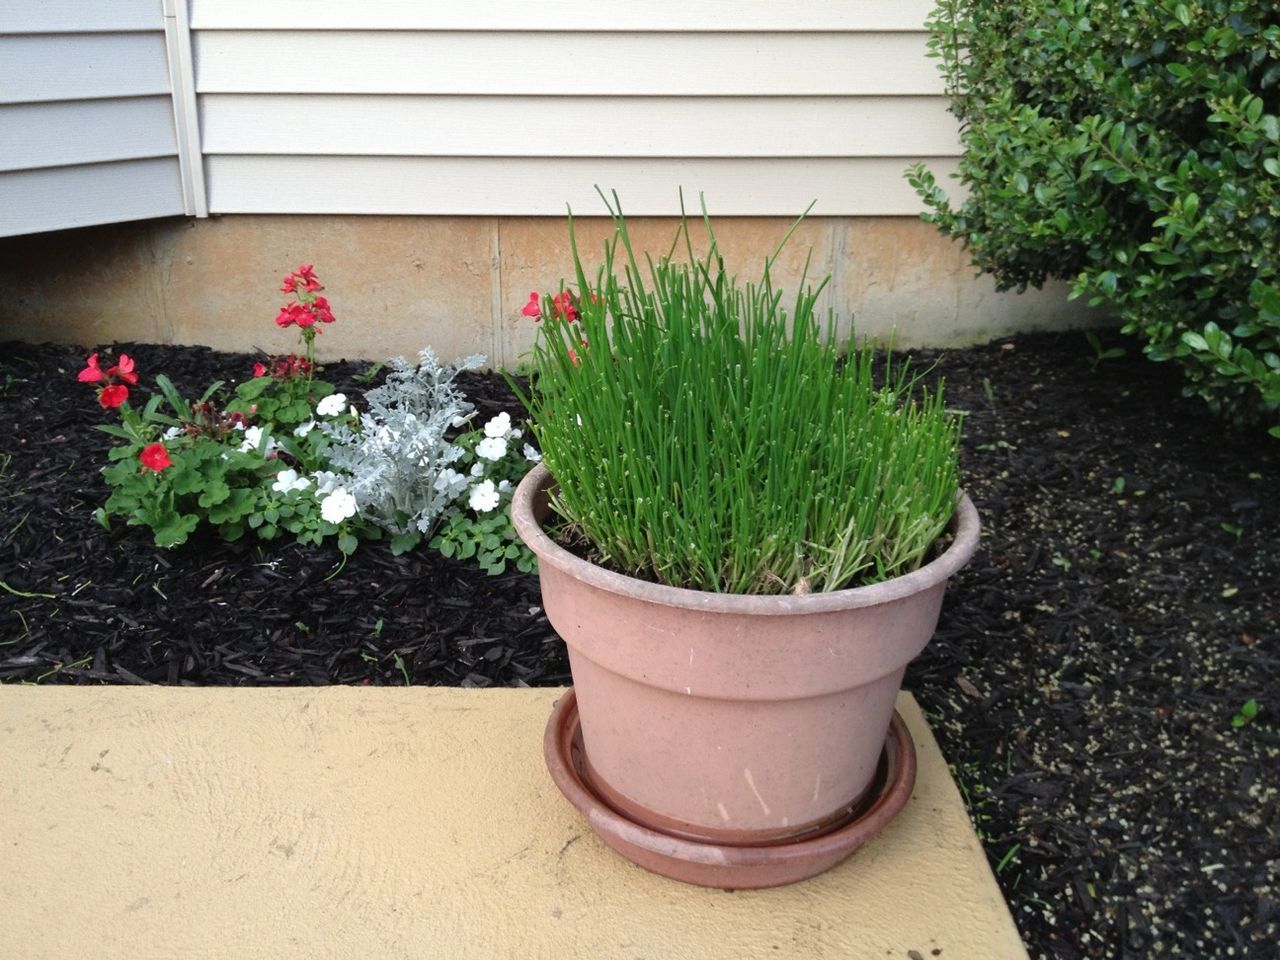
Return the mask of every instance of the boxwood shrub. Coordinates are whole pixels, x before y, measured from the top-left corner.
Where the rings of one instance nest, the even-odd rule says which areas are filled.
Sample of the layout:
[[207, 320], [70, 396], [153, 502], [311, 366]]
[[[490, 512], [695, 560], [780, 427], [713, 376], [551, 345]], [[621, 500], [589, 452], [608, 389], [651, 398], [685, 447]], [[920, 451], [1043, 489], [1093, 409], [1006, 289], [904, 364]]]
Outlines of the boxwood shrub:
[[1263, 418], [1280, 438], [1280, 115], [1280, 3], [1255, 0], [1112, 2], [1105, 0], [1029, 0], [1023, 3], [947, 0], [938, 4], [929, 22], [931, 54], [939, 59], [961, 127], [964, 152], [958, 175], [968, 195], [953, 201], [921, 164], [907, 174], [929, 209], [924, 218], [967, 245], [976, 267], [993, 275], [1000, 289], [1036, 287], [1052, 276], [1070, 281], [1073, 294], [1110, 307], [1153, 360], [1176, 360], [1186, 373], [1186, 393], [1202, 396], [1214, 409], [1240, 421]]

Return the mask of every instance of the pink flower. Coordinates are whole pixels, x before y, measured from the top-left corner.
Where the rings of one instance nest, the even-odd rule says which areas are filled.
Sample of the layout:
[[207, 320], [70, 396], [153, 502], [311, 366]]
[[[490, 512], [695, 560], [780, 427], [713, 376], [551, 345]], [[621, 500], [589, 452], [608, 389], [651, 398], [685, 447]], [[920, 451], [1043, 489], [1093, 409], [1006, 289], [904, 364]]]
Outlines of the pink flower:
[[267, 372], [266, 366], [260, 362], [256, 362], [253, 366], [252, 374], [254, 378], [259, 378], [265, 376]]
[[541, 317], [540, 297], [536, 291], [532, 291], [529, 296], [529, 300], [522, 309], [521, 313], [525, 316], [531, 317], [538, 321]]
[[138, 376], [135, 371], [135, 364], [131, 357], [124, 354], [120, 354], [116, 365], [108, 369], [106, 377], [117, 379], [129, 385], [136, 385], [138, 381]]
[[99, 366], [98, 355], [96, 352], [87, 357], [86, 366], [78, 374], [78, 381], [85, 383], [94, 383], [102, 381], [105, 377], [104, 373]]
[[335, 321], [334, 315], [332, 314], [329, 303], [325, 297], [321, 296], [317, 296], [312, 305], [318, 320], [324, 323], [331, 323]]
[[300, 303], [291, 303], [282, 308], [275, 319], [276, 324], [282, 328], [295, 324], [301, 327], [309, 327], [315, 323], [315, 316], [308, 305]]
[[105, 409], [114, 409], [122, 405], [128, 399], [128, 388], [120, 384], [113, 384], [105, 387], [99, 392], [99, 403]]
[[305, 292], [312, 293], [317, 292], [324, 289], [315, 273], [313, 264], [301, 264], [294, 273], [293, 276], [297, 278], [303, 285]]
[[297, 277], [291, 273], [283, 278], [281, 289], [281, 293], [291, 293], [295, 292], [297, 283]]
[[578, 312], [571, 294], [567, 291], [563, 291], [554, 298], [552, 302], [557, 317], [565, 319], [569, 322], [575, 322], [578, 318]]
[[150, 470], [157, 473], [172, 466], [172, 462], [163, 443], [156, 442], [146, 447], [140, 452], [140, 460], [144, 470]]

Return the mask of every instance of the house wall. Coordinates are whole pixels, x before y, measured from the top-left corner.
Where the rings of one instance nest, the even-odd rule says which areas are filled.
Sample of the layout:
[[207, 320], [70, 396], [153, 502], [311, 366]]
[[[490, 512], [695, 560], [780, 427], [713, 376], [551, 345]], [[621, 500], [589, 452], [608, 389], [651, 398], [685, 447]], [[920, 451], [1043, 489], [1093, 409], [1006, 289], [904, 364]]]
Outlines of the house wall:
[[184, 197], [161, 0], [115, 0], [109, 4], [84, 0], [0, 3], [0, 236], [185, 213]]
[[910, 162], [927, 159], [941, 174], [951, 171], [960, 146], [936, 66], [925, 55], [927, 0], [809, 0], [750, 5], [731, 0], [630, 4], [577, 0], [498, 0], [452, 5], [393, 0], [356, 4], [347, 0], [192, 0], [195, 71], [211, 211], [217, 213], [362, 213], [560, 216], [569, 202], [578, 211], [599, 211], [594, 184], [617, 190], [634, 215], [677, 214], [680, 187], [693, 204], [701, 191], [719, 216], [793, 216], [815, 200], [818, 215], [914, 215], [920, 206], [901, 173]]
[[[103, 345], [113, 340], [196, 343], [237, 351], [287, 352], [296, 339], [271, 322], [282, 301], [280, 277], [301, 262], [315, 262], [338, 320], [319, 340], [320, 356], [377, 359], [399, 354], [411, 356], [427, 344], [447, 358], [481, 351], [494, 365], [514, 366], [531, 342], [535, 326], [519, 313], [531, 290], [554, 290], [572, 271], [564, 218], [247, 215], [124, 224], [0, 241], [0, 337]], [[970, 344], [1020, 331], [1076, 327], [1095, 320], [1056, 287], [1021, 295], [996, 293], [989, 277], [975, 278], [963, 249], [914, 217], [832, 217], [806, 220], [773, 271], [779, 284], [794, 290], [811, 247], [810, 279], [832, 274], [824, 302], [838, 311], [845, 332], [852, 313], [858, 337], [889, 338], [902, 346]], [[749, 278], [785, 233], [789, 222], [775, 218], [735, 217], [716, 221], [716, 236], [731, 268]], [[637, 246], [657, 253], [668, 250], [674, 230], [670, 218], [638, 218], [630, 223]], [[577, 222], [580, 247], [589, 259], [600, 250], [609, 222], [595, 218]]]
[[[756, 271], [798, 213], [817, 202], [774, 277], [794, 288], [812, 246], [811, 281], [832, 274], [825, 302], [862, 336], [895, 337], [900, 345], [969, 343], [1021, 330], [1081, 325], [1091, 318], [1057, 286], [1022, 296], [995, 293], [989, 278], [975, 278], [962, 249], [919, 221], [920, 203], [902, 175], [908, 164], [923, 159], [943, 178], [955, 166], [960, 144], [936, 66], [925, 56], [928, 0], [813, 0], [755, 4], [724, 0], [600, 3], [595, 0], [501, 0], [448, 4], [377, 0], [165, 0], [170, 13], [190, 14], [190, 99], [178, 98], [178, 145], [214, 218], [125, 224], [0, 240], [0, 335], [95, 344], [135, 338], [283, 352], [292, 341], [273, 326], [279, 276], [301, 262], [316, 262], [342, 323], [322, 337], [322, 355], [379, 358], [432, 345], [444, 356], [481, 351], [498, 364], [516, 364], [533, 331], [518, 311], [531, 290], [554, 289], [570, 271], [564, 216], [567, 203], [579, 218], [604, 213], [594, 187], [617, 190], [643, 244], [666, 251], [681, 197], [694, 212], [704, 194], [723, 249], [744, 274]], [[0, 122], [23, 137], [0, 137], [0, 156], [56, 168], [0, 172], [0, 189], [27, 211], [135, 207], [134, 218], [180, 212], [173, 198], [174, 128], [160, 124], [168, 90], [153, 0], [119, 0], [110, 16], [90, 0], [18, 4], [42, 35], [0, 41], [33, 44], [25, 62], [44, 79], [13, 88], [60, 102], [0, 106]], [[124, 87], [102, 82], [96, 99], [55, 77], [61, 42], [101, 46], [100, 64], [120, 62], [141, 75]], [[597, 250], [608, 221], [585, 221], [585, 250]], [[153, 185], [155, 209], [138, 213], [135, 198]], [[75, 180], [74, 202], [56, 202]], [[13, 178], [48, 177], [42, 188]], [[170, 57], [183, 39], [170, 30]], [[200, 122], [181, 123], [187, 106]]]

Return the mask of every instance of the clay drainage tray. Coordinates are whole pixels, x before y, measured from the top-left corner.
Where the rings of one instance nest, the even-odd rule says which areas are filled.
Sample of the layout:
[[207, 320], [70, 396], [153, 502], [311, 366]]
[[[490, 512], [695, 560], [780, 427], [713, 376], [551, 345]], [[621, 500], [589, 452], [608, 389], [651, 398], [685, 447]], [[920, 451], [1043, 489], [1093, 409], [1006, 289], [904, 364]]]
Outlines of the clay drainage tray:
[[553, 780], [572, 805], [585, 816], [590, 827], [606, 844], [627, 859], [658, 874], [692, 884], [727, 889], [746, 889], [779, 886], [815, 876], [841, 862], [887, 825], [902, 810], [915, 784], [916, 760], [913, 742], [902, 718], [895, 712], [872, 786], [865, 797], [844, 820], [816, 835], [757, 845], [723, 845], [665, 833], [632, 820], [611, 805], [591, 781], [584, 751], [574, 690], [570, 689], [555, 705], [544, 736], [545, 759]]

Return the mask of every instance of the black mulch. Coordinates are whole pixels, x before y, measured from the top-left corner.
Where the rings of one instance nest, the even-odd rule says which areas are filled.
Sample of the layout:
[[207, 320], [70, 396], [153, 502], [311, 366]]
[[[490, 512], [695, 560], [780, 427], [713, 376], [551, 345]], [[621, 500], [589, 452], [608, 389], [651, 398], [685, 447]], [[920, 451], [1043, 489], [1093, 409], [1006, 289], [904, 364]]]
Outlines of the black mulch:
[[[978, 348], [935, 354], [954, 407], [968, 411], [964, 457], [966, 484], [986, 524], [982, 549], [951, 586], [937, 637], [907, 676], [943, 747], [1032, 956], [1065, 960], [1080, 957], [1273, 957], [1280, 934], [1280, 809], [1280, 556], [1273, 545], [1280, 528], [1280, 441], [1226, 427], [1180, 395], [1176, 371], [1141, 360], [1128, 342], [1129, 357], [1096, 365], [1082, 335], [1024, 336]], [[0, 353], [0, 681], [45, 683], [560, 685], [569, 681], [565, 652], [542, 615], [536, 578], [514, 573], [495, 578], [422, 549], [402, 558], [365, 546], [340, 570], [334, 550], [200, 541], [166, 553], [137, 529], [102, 530], [90, 516], [107, 494], [98, 472], [109, 438], [91, 427], [109, 419], [75, 378], [86, 350], [10, 343]], [[144, 375], [164, 371], [191, 393], [213, 380], [244, 377], [252, 359], [195, 348], [126, 345]], [[499, 377], [469, 375], [464, 384], [483, 411], [518, 410]], [[351, 396], [364, 363], [342, 363], [327, 372]], [[1249, 698], [1261, 704], [1259, 717], [1237, 730], [1231, 719]]]

